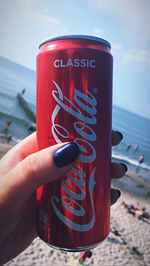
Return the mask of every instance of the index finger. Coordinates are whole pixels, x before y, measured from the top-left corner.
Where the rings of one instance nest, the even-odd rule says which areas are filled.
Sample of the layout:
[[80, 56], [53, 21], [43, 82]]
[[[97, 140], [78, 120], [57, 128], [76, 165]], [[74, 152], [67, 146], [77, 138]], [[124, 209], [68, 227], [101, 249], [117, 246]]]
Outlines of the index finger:
[[112, 137], [111, 135], [112, 139], [112, 146], [115, 146], [119, 144], [123, 138], [123, 134], [122, 136], [121, 132], [112, 130]]
[[18, 144], [11, 148], [1, 160], [0, 163], [0, 170], [2, 174], [4, 174], [11, 170], [14, 167], [20, 162], [24, 159], [29, 155], [38, 151], [37, 140], [36, 136], [36, 132], [34, 132], [23, 140], [18, 143]]

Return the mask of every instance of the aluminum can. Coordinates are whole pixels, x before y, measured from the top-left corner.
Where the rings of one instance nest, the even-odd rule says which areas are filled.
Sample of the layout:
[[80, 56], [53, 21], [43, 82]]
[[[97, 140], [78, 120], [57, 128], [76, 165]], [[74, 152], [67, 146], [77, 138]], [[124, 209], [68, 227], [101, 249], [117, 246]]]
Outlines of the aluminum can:
[[66, 175], [55, 181], [49, 184], [43, 185], [37, 190], [38, 216], [37, 228], [38, 234], [44, 241], [52, 247], [68, 251], [81, 251], [93, 248], [107, 237], [110, 229], [110, 169], [111, 147], [111, 127], [112, 105], [112, 64], [113, 66], [110, 44], [105, 40], [98, 37], [74, 35], [72, 36], [63, 36], [49, 39], [41, 43], [39, 53], [37, 57], [37, 135], [38, 145], [40, 150], [57, 143], [74, 141], [79, 145], [80, 153], [76, 165]]

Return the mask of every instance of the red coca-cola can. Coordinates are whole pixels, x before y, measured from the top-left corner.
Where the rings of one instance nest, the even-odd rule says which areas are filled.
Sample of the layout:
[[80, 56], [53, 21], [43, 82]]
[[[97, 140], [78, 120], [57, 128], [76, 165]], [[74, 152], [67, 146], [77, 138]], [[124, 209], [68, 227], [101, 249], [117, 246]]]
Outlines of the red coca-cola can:
[[105, 40], [97, 37], [87, 36], [63, 36], [49, 39], [41, 43], [39, 53], [37, 57], [37, 133], [38, 145], [40, 150], [57, 143], [68, 142], [73, 141], [79, 145], [80, 153], [76, 165], [66, 175], [55, 181], [49, 184], [43, 185], [37, 190], [38, 216], [38, 235], [47, 243], [53, 247], [68, 251], [80, 251], [92, 248], [105, 239], [109, 232], [110, 228], [110, 169], [111, 147], [111, 127], [112, 105], [112, 56], [110, 52], [110, 44]]

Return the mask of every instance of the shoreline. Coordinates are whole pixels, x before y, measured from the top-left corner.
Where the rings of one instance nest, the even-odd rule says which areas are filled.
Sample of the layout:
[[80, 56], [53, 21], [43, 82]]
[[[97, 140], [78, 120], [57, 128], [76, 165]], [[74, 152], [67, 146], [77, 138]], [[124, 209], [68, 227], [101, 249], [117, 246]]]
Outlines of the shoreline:
[[118, 188], [123, 191], [139, 197], [148, 198], [150, 199], [150, 183], [145, 181], [143, 177], [142, 179], [142, 176], [132, 171], [127, 171], [123, 178], [117, 179], [113, 179], [112, 182], [111, 182], [114, 187]]
[[[124, 177], [120, 179], [114, 179], [111, 181], [112, 185], [113, 186], [131, 194], [141, 197], [146, 197], [150, 198], [150, 179], [148, 180], [149, 182], [143, 178], [142, 177], [142, 176], [134, 171], [132, 171], [128, 170]], [[10, 141], [10, 143], [8, 143], [0, 141], [0, 159], [4, 156], [6, 152], [14, 146], [14, 141]], [[17, 143], [17, 142], [15, 143], [16, 145]]]

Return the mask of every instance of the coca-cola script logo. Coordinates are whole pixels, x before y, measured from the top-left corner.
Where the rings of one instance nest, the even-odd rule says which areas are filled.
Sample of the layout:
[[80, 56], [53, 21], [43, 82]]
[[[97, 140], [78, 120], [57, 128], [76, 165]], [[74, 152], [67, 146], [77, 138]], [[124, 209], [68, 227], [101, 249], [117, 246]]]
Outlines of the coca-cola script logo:
[[[81, 153], [79, 156], [78, 161], [86, 164], [91, 163], [96, 159], [96, 151], [91, 142], [96, 141], [96, 135], [94, 131], [91, 127], [92, 125], [96, 124], [96, 118], [95, 116], [97, 112], [96, 108], [97, 102], [95, 98], [90, 91], [86, 91], [86, 94], [85, 94], [77, 89], [74, 89], [74, 103], [71, 102], [63, 93], [59, 85], [54, 81], [53, 82], [55, 85], [57, 90], [52, 90], [52, 95], [56, 102], [57, 103], [54, 109], [52, 116], [52, 133], [54, 138], [57, 143], [61, 143], [61, 137], [69, 140], [70, 134], [66, 128], [61, 125], [56, 123], [55, 120], [60, 111], [67, 112], [71, 116], [75, 117], [76, 121], [73, 125], [75, 130], [81, 137], [74, 140], [79, 146]], [[72, 229], [78, 231], [88, 231], [94, 226], [95, 222], [95, 212], [94, 205], [92, 197], [92, 193], [95, 185], [96, 184], [94, 178], [96, 167], [93, 169], [89, 179], [89, 183], [88, 187], [92, 210], [92, 217], [90, 222], [86, 224], [80, 224], [76, 223], [65, 216], [61, 212], [58, 207], [60, 202], [65, 209], [72, 214], [76, 216], [81, 217], [85, 215], [85, 210], [80, 202], [85, 199], [86, 195], [84, 189], [86, 182], [86, 174], [84, 170], [77, 164], [72, 169], [66, 176], [81, 192], [80, 194], [75, 193], [69, 189], [67, 180], [62, 181], [62, 186], [68, 196], [63, 196], [59, 198], [53, 195], [51, 199], [52, 206], [55, 212], [61, 221], [66, 225]], [[84, 148], [89, 146], [90, 154], [88, 154], [88, 149]], [[71, 174], [71, 171], [76, 177], [78, 178], [74, 178]], [[71, 206], [76, 206], [76, 209]], [[84, 116], [86, 112], [87, 116]], [[84, 104], [87, 102], [89, 104]]]

